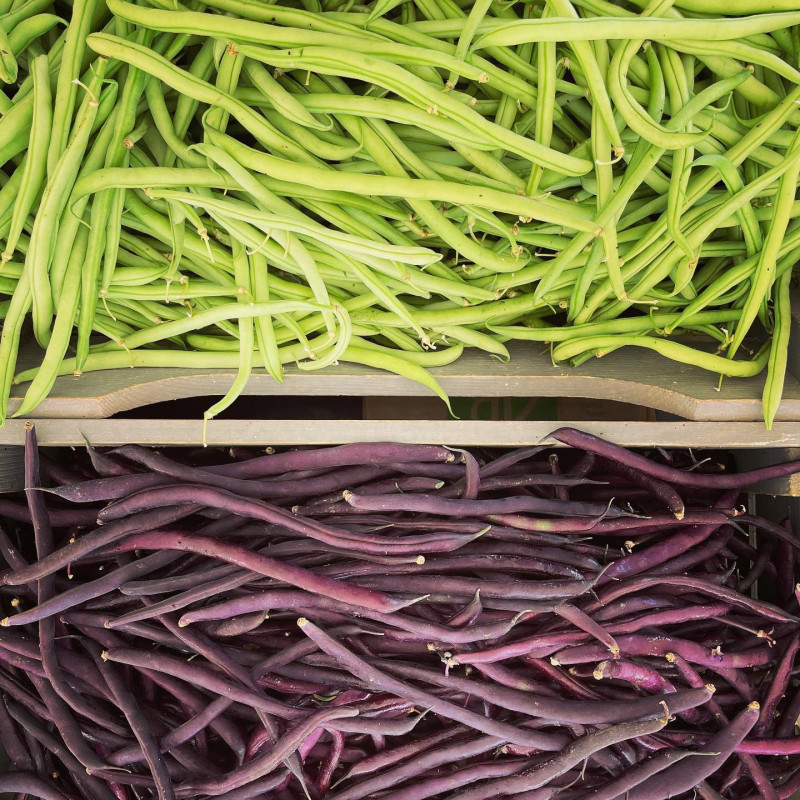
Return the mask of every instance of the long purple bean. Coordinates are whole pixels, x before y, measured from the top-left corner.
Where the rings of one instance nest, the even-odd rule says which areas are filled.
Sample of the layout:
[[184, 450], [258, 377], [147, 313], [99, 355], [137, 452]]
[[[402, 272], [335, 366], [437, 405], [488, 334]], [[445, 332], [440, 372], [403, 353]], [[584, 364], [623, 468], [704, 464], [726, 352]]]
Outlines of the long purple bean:
[[[483, 736], [476, 739], [447, 744], [440, 748], [432, 748], [440, 742], [431, 737], [430, 743], [431, 749], [421, 753], [414, 747], [413, 759], [361, 781], [348, 788], [333, 794], [329, 800], [359, 800], [383, 789], [389, 788], [403, 781], [414, 779], [429, 770], [439, 766], [469, 759], [494, 750], [503, 741], [494, 737]], [[382, 763], [381, 766], [390, 766]]]
[[[135, 610], [122, 615], [110, 621], [107, 626], [112, 629], [131, 623], [148, 619], [163, 613], [169, 613], [180, 609], [186, 606], [229, 591], [252, 581], [255, 577], [254, 573], [236, 568], [233, 573], [212, 581], [203, 582], [193, 588], [172, 596], [164, 600], [147, 605], [141, 609]], [[201, 577], [197, 576], [196, 581]]]
[[587, 791], [585, 795], [586, 800], [613, 800], [620, 797], [625, 797], [627, 792], [641, 783], [687, 757], [694, 755], [691, 751], [686, 750], [668, 749], [654, 754], [647, 759], [637, 764], [618, 778], [598, 788]]
[[782, 622], [799, 623], [800, 619], [772, 604], [743, 595], [734, 590], [711, 583], [698, 577], [669, 575], [653, 577], [637, 576], [631, 580], [604, 587], [598, 594], [600, 599], [598, 607], [632, 593], [651, 588], [662, 589], [667, 586], [690, 589], [713, 598], [726, 602], [773, 621]]
[[629, 800], [663, 800], [687, 791], [719, 770], [746, 736], [758, 719], [759, 707], [757, 703], [751, 703], [733, 720], [722, 730], [709, 739], [705, 748], [706, 756], [688, 759], [674, 765], [630, 790], [628, 796]]
[[96, 778], [87, 774], [83, 766], [57, 738], [51, 734], [35, 719], [28, 714], [26, 710], [16, 703], [7, 703], [8, 712], [19, 725], [48, 751], [57, 757], [71, 773], [73, 778], [86, 793], [87, 797], [96, 800], [116, 800], [104, 784]]
[[91, 531], [79, 539], [72, 539], [68, 544], [35, 563], [6, 575], [3, 582], [9, 585], [18, 585], [41, 579], [102, 548], [107, 547], [125, 537], [135, 533], [157, 529], [190, 515], [196, 508], [192, 506], [167, 506], [144, 512]]
[[659, 464], [617, 445], [573, 428], [563, 427], [550, 434], [551, 438], [573, 447], [589, 451], [662, 480], [668, 483], [696, 488], [719, 489], [741, 489], [764, 480], [784, 477], [800, 472], [800, 460], [774, 465], [736, 474], [706, 474], [695, 472], [687, 472], [671, 467]]
[[583, 503], [576, 501], [567, 502], [529, 497], [510, 497], [497, 500], [486, 500], [448, 499], [433, 495], [416, 494], [412, 495], [388, 495], [380, 496], [360, 495], [354, 492], [344, 492], [344, 500], [352, 507], [361, 510], [383, 512], [391, 512], [402, 511], [460, 517], [476, 517], [499, 514], [510, 514], [523, 512], [548, 514], [564, 516], [581, 516], [598, 517], [604, 514], [613, 518], [633, 516], [630, 512], [617, 508], [591, 503]]
[[683, 519], [686, 510], [683, 499], [674, 487], [660, 479], [637, 470], [611, 459], [601, 459], [601, 464], [604, 469], [622, 476], [629, 482], [643, 490], [665, 507], [679, 520]]
[[175, 795], [171, 779], [156, 738], [133, 693], [117, 670], [116, 666], [110, 663], [99, 653], [99, 649], [95, 646], [90, 651], [102, 675], [126, 719], [143, 752], [155, 785], [159, 800], [174, 800]]
[[54, 616], [95, 598], [100, 597], [117, 588], [132, 577], [144, 575], [157, 570], [177, 560], [178, 556], [170, 552], [163, 552], [150, 555], [107, 573], [101, 577], [87, 583], [80, 584], [65, 592], [41, 603], [25, 612], [0, 620], [1, 626], [15, 626], [24, 625]]
[[[667, 653], [676, 652], [691, 662], [718, 669], [743, 669], [765, 665], [773, 659], [768, 647], [760, 647], [737, 653], [724, 653], [708, 649], [693, 641], [662, 636], [653, 636], [630, 635], [617, 638], [621, 653], [630, 656], [658, 656], [665, 657]], [[599, 645], [586, 645], [563, 649], [557, 653], [554, 659], [557, 663], [565, 665], [578, 664], [603, 660], [605, 656], [604, 649]]]
[[[96, 511], [92, 509], [52, 509], [48, 511], [52, 527], [59, 528], [87, 527], [95, 524], [96, 517]], [[0, 497], [0, 517], [5, 517], [16, 522], [31, 523], [31, 517], [27, 505], [19, 503]]]
[[509, 724], [495, 721], [392, 678], [364, 661], [306, 619], [300, 619], [298, 624], [303, 632], [325, 652], [337, 659], [351, 674], [380, 688], [435, 712], [441, 716], [452, 719], [486, 734], [521, 744], [527, 744], [544, 750], [561, 748], [564, 738], [557, 734], [548, 734], [528, 732]]
[[[439, 552], [437, 545], [443, 537], [431, 536], [406, 537], [398, 541], [382, 537], [353, 533], [331, 527], [310, 519], [300, 518], [282, 509], [259, 500], [240, 497], [224, 490], [213, 487], [190, 485], [169, 485], [142, 491], [107, 507], [98, 514], [98, 521], [118, 520], [131, 514], [141, 513], [156, 506], [177, 502], [191, 504], [191, 509], [200, 506], [218, 509], [227, 513], [260, 520], [287, 528], [300, 534], [336, 547], [381, 555], [411, 553]], [[444, 537], [446, 541], [454, 541], [460, 544], [465, 544], [477, 535], [463, 537]]]
[[139, 549], [146, 550], [174, 550], [197, 553], [236, 565], [240, 567], [292, 585], [308, 591], [352, 603], [361, 604], [368, 608], [389, 613], [405, 606], [408, 602], [393, 598], [381, 592], [330, 579], [305, 569], [284, 563], [258, 553], [254, 553], [242, 547], [217, 541], [208, 537], [194, 536], [171, 532], [149, 534], [145, 533], [135, 534], [115, 546], [118, 552], [128, 552]]
[[[425, 754], [432, 751], [436, 747], [462, 734], [458, 727], [454, 727], [433, 734], [422, 739], [416, 740], [378, 753], [355, 762], [344, 776], [333, 787], [360, 775], [369, 774], [377, 772], [384, 776], [382, 771], [400, 762], [415, 758], [425, 758]], [[356, 800], [353, 798], [342, 798], [336, 800]]]
[[299, 495], [316, 495], [387, 476], [392, 471], [380, 466], [356, 466], [349, 469], [344, 469], [299, 483], [294, 480], [266, 482], [250, 481], [215, 473], [209, 470], [187, 466], [140, 446], [128, 444], [116, 449], [114, 453], [143, 466], [155, 473], [188, 483], [194, 483], [213, 486], [247, 497], [260, 499], [272, 497], [287, 497]]
[[771, 672], [770, 681], [761, 703], [761, 715], [753, 729], [753, 737], [762, 737], [773, 723], [776, 710], [790, 684], [794, 663], [800, 647], [800, 632], [797, 632], [788, 642], [775, 669]]
[[323, 727], [330, 721], [356, 716], [358, 712], [354, 708], [334, 707], [313, 713], [292, 728], [272, 746], [267, 754], [255, 758], [223, 776], [210, 780], [184, 783], [177, 791], [177, 797], [194, 798], [201, 794], [217, 795], [240, 787], [266, 776], [296, 751], [305, 738], [317, 728]]
[[4, 751], [17, 770], [24, 771], [35, 771], [35, 766], [22, 737], [19, 734], [2, 698], [0, 698], [0, 740], [3, 744]]
[[442, 793], [466, 786], [480, 780], [509, 777], [518, 774], [528, 761], [524, 759], [508, 759], [469, 766], [449, 772], [445, 776], [419, 779], [412, 786], [400, 788], [382, 795], [387, 800], [423, 800], [430, 797], [439, 797]]
[[[620, 702], [611, 701], [591, 703], [536, 696], [525, 692], [448, 675], [413, 665], [387, 660], [381, 663], [382, 668], [392, 674], [445, 688], [452, 688], [483, 699], [495, 705], [530, 716], [573, 723], [586, 724], [617, 723], [652, 716], [662, 710], [662, 701], [669, 701], [671, 711], [683, 711], [705, 703], [714, 691], [710, 687], [661, 697], [636, 697]], [[668, 692], [675, 687], [667, 687]]]
[[[159, 745], [162, 753], [167, 752], [176, 746], [185, 743], [195, 736], [229, 708], [232, 701], [225, 698], [219, 698], [212, 701], [202, 710], [161, 738]], [[117, 766], [124, 766], [144, 759], [144, 755], [140, 745], [136, 744], [119, 750], [108, 757], [108, 763]]]
[[353, 465], [373, 464], [382, 465], [391, 462], [428, 462], [454, 464], [456, 457], [452, 451], [445, 447], [394, 443], [358, 443], [336, 447], [293, 451], [207, 468], [208, 472], [239, 478], [251, 479], [283, 474], [291, 471], [324, 468], [329, 469]]
[[71, 800], [68, 796], [60, 791], [55, 785], [34, 774], [26, 772], [12, 772], [0, 776], [0, 792], [5, 793], [17, 792], [27, 796], [37, 797], [43, 800]]
[[517, 794], [542, 787], [582, 762], [595, 753], [609, 747], [617, 742], [651, 734], [660, 731], [668, 722], [667, 717], [657, 717], [640, 721], [621, 723], [581, 737], [565, 747], [558, 756], [550, 758], [515, 776], [501, 781], [490, 780], [480, 785], [456, 794], [453, 800], [486, 800], [491, 797]]
[[140, 473], [136, 474], [107, 477], [64, 485], [43, 490], [46, 494], [53, 495], [73, 503], [97, 503], [115, 500], [141, 490], [170, 482], [168, 477], [152, 473]]

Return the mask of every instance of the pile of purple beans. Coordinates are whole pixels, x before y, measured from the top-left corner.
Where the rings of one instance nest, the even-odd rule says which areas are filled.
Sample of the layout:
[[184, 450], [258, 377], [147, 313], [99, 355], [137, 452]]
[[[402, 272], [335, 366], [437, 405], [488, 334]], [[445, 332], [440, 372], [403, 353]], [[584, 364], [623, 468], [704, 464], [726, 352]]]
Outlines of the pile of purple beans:
[[41, 452], [28, 425], [25, 494], [0, 496], [0, 550], [4, 560], [0, 590], [0, 738], [13, 770], [0, 776], [0, 792], [49, 800], [246, 800], [424, 800], [550, 800], [660, 800], [664, 798], [790, 799], [800, 788], [800, 595], [797, 538], [787, 525], [746, 513], [743, 490], [759, 480], [800, 472], [800, 461], [739, 474], [685, 451], [635, 453], [573, 429], [559, 428], [545, 445], [503, 453], [382, 442], [262, 454], [248, 450], [155, 451], [137, 446], [70, 452], [68, 460]]

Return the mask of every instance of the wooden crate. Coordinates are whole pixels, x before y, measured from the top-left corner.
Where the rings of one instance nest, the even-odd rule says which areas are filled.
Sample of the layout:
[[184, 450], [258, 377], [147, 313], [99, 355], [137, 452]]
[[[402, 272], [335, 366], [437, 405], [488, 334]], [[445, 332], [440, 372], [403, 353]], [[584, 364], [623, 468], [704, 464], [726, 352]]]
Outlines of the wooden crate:
[[[724, 447], [740, 451], [744, 467], [752, 460], [782, 460], [800, 443], [800, 295], [793, 298], [794, 331], [790, 351], [790, 371], [775, 425], [767, 432], [760, 415], [764, 376], [726, 380], [718, 391], [716, 376], [692, 366], [676, 363], [649, 351], [627, 347], [576, 368], [553, 365], [547, 347], [533, 343], [510, 343], [511, 361], [506, 365], [482, 352], [470, 351], [453, 364], [432, 371], [451, 398], [481, 398], [503, 410], [515, 398], [559, 398], [553, 416], [468, 412], [460, 419], [448, 418], [444, 404], [423, 387], [398, 376], [349, 363], [317, 372], [288, 368], [282, 385], [257, 370], [245, 389], [251, 411], [243, 420], [230, 415], [208, 422], [206, 440], [209, 445], [255, 444], [266, 445], [327, 444], [376, 440], [512, 447], [540, 441], [556, 427], [569, 423], [627, 446]], [[185, 370], [136, 368], [58, 378], [49, 397], [34, 412], [39, 440], [46, 446], [78, 446], [86, 439], [98, 446], [134, 442], [149, 445], [196, 445], [202, 441], [203, 424], [198, 412], [187, 418], [155, 418], [146, 410], [153, 405], [225, 394], [235, 376], [235, 370]], [[273, 419], [259, 411], [269, 409], [270, 399], [339, 397], [364, 398], [364, 412], [359, 419], [328, 419], [312, 412], [302, 419]], [[0, 446], [21, 445], [24, 440], [24, 420], [11, 418], [0, 431]], [[798, 482], [767, 486], [770, 491], [800, 494]], [[10, 403], [11, 414], [19, 406], [25, 385], [14, 387]], [[22, 363], [35, 363], [34, 351], [22, 355]], [[259, 398], [254, 414], [252, 398]]]

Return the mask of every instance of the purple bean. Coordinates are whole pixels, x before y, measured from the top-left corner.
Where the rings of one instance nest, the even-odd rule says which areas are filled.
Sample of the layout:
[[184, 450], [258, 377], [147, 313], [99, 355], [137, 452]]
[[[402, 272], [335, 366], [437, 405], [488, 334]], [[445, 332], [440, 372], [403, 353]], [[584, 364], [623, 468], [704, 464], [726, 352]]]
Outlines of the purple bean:
[[2, 741], [4, 751], [17, 770], [25, 772], [34, 771], [35, 766], [22, 737], [19, 734], [2, 698], [0, 698], [0, 741]]
[[718, 771], [737, 748], [758, 719], [759, 707], [757, 703], [752, 703], [722, 730], [709, 739], [705, 749], [706, 755], [688, 759], [672, 766], [640, 784], [629, 792], [629, 800], [662, 800], [690, 790], [696, 785]]
[[[86, 527], [95, 524], [96, 511], [92, 509], [52, 509], [48, 511], [52, 527], [60, 528]], [[0, 497], [0, 517], [5, 517], [17, 522], [31, 523], [31, 517], [27, 506]]]
[[794, 738], [776, 739], [747, 739], [738, 744], [735, 748], [736, 753], [745, 753], [755, 755], [766, 755], [778, 757], [791, 757], [800, 755], [800, 737], [792, 737]]
[[480, 589], [477, 589], [473, 598], [461, 609], [448, 619], [446, 623], [449, 627], [460, 628], [473, 624], [480, 617], [483, 612], [483, 607], [480, 598]]
[[216, 800], [254, 800], [256, 797], [259, 800], [266, 800], [272, 796], [266, 793], [284, 783], [287, 776], [285, 772], [279, 772], [266, 778], [253, 782], [247, 786], [217, 795]]
[[[636, 574], [652, 569], [697, 546], [707, 539], [720, 525], [713, 525], [686, 528], [672, 535], [662, 542], [651, 546], [642, 552], [634, 554], [618, 560], [607, 569], [600, 583], [602, 583]], [[715, 507], [719, 509], [727, 506], [735, 501], [736, 495], [730, 491], [722, 497]]]
[[705, 474], [694, 472], [685, 472], [676, 468], [658, 464], [642, 456], [594, 436], [571, 428], [563, 427], [551, 433], [550, 437], [570, 446], [590, 451], [601, 456], [672, 484], [687, 486], [694, 488], [723, 489], [741, 489], [764, 480], [788, 476], [800, 472], [800, 461], [792, 461], [736, 474]]
[[676, 691], [674, 685], [657, 671], [644, 665], [624, 660], [607, 661], [599, 663], [592, 673], [597, 680], [608, 678], [629, 683], [636, 688], [649, 692], [672, 693]]
[[238, 567], [226, 564], [219, 566], [213, 566], [204, 570], [193, 570], [185, 574], [174, 575], [142, 581], [130, 581], [123, 584], [119, 587], [119, 591], [123, 594], [130, 597], [149, 596], [159, 594], [166, 594], [190, 589], [196, 586], [199, 580], [209, 581], [228, 576], [240, 571]]
[[664, 506], [680, 521], [685, 515], [685, 504], [679, 493], [669, 484], [652, 476], [629, 467], [612, 459], [601, 459], [601, 465], [604, 469], [623, 476], [629, 482], [642, 489]]
[[730, 523], [730, 517], [714, 509], [689, 509], [680, 522], [673, 515], [663, 514], [656, 514], [646, 517], [624, 517], [617, 519], [607, 519], [603, 516], [589, 519], [579, 517], [556, 519], [541, 519], [509, 513], [487, 514], [485, 519], [498, 525], [525, 531], [570, 534], [590, 533], [594, 536], [612, 536], [619, 535], [628, 536], [635, 531], [642, 533], [653, 531], [665, 531], [679, 526], [716, 523], [721, 524]]
[[496, 761], [470, 766], [450, 772], [442, 777], [417, 780], [414, 785], [388, 792], [382, 796], [388, 800], [423, 800], [430, 797], [439, 797], [442, 793], [469, 785], [481, 780], [506, 777], [518, 774], [528, 761], [523, 759]]
[[305, 618], [297, 622], [303, 632], [325, 652], [337, 659], [351, 674], [380, 688], [435, 712], [439, 715], [461, 723], [488, 735], [496, 736], [501, 739], [537, 747], [543, 750], [561, 748], [564, 738], [557, 734], [543, 734], [525, 731], [507, 723], [501, 723], [473, 712], [392, 678], [361, 659]]
[[359, 443], [312, 450], [298, 450], [207, 468], [207, 472], [239, 478], [261, 478], [301, 469], [333, 468], [366, 464], [383, 465], [389, 462], [434, 462], [452, 464], [456, 459], [452, 451], [444, 447], [421, 445], [389, 443]]
[[[224, 698], [218, 698], [210, 703], [202, 710], [161, 738], [159, 745], [161, 752], [165, 753], [177, 746], [186, 742], [195, 736], [227, 710], [232, 702]], [[144, 755], [140, 746], [137, 744], [129, 746], [114, 753], [108, 757], [108, 763], [117, 766], [124, 766], [144, 759]]]
[[13, 626], [24, 625], [56, 615], [94, 598], [101, 597], [133, 577], [147, 574], [177, 560], [178, 556], [170, 552], [153, 554], [112, 571], [93, 581], [81, 584], [30, 609], [17, 615], [3, 619], [0, 624], [4, 626]]
[[584, 516], [597, 517], [605, 514], [614, 517], [633, 516], [622, 509], [597, 504], [548, 500], [530, 497], [510, 497], [497, 500], [467, 500], [447, 499], [432, 495], [417, 494], [407, 495], [364, 496], [353, 492], [344, 492], [344, 501], [354, 508], [368, 511], [389, 512], [402, 511], [460, 517], [476, 517], [518, 513], [522, 512], [550, 514], [564, 516]]
[[482, 467], [480, 473], [481, 480], [504, 472], [510, 467], [521, 462], [529, 459], [546, 449], [543, 445], [517, 449], [495, 459], [488, 464]]
[[339, 529], [335, 529], [311, 519], [302, 519], [282, 509], [259, 500], [239, 497], [218, 488], [192, 485], [169, 485], [140, 492], [105, 508], [98, 514], [98, 521], [116, 520], [134, 513], [171, 502], [191, 503], [244, 517], [249, 517], [284, 527], [297, 533], [336, 547], [347, 549], [355, 548], [361, 553], [380, 555], [410, 553], [415, 554], [441, 551], [441, 543], [465, 544], [477, 535], [469, 537], [435, 536], [404, 537], [401, 541], [393, 541], [387, 538], [352, 533]]
[[213, 635], [217, 637], [237, 637], [253, 631], [259, 628], [268, 617], [267, 611], [259, 611], [252, 613], [234, 617], [228, 620], [224, 620], [217, 624], [214, 629]]
[[51, 494], [73, 503], [94, 503], [115, 500], [141, 490], [170, 482], [168, 478], [157, 474], [149, 473], [140, 474], [125, 474], [120, 476], [106, 477], [74, 484], [70, 484], [44, 490], [47, 494]]
[[[737, 653], [723, 653], [708, 649], [692, 641], [662, 636], [653, 636], [630, 635], [617, 638], [621, 653], [630, 656], [659, 656], [664, 657], [667, 653], [676, 652], [691, 662], [716, 669], [744, 669], [764, 665], [773, 660], [768, 648], [760, 647]], [[567, 648], [557, 653], [554, 660], [563, 665], [578, 664], [602, 660], [604, 656], [603, 648], [599, 645], [587, 645]]]
[[71, 800], [68, 796], [62, 792], [53, 784], [36, 775], [25, 772], [12, 772], [0, 776], [0, 792], [16, 792], [46, 800]]
[[467, 573], [479, 570], [515, 572], [527, 575], [537, 573], [580, 581], [584, 579], [583, 574], [572, 567], [525, 556], [506, 556], [499, 554], [471, 554], [460, 551], [455, 556], [430, 558], [421, 563], [417, 560], [404, 564], [390, 564], [381, 569], [373, 568], [370, 563], [335, 566], [326, 569], [326, 573], [345, 578], [351, 578], [361, 574], [376, 572], [384, 575], [409, 573], [418, 574], [445, 572]]
[[35, 719], [29, 715], [25, 709], [15, 703], [7, 703], [8, 712], [13, 719], [45, 749], [57, 757], [70, 772], [73, 778], [86, 793], [86, 800], [116, 800], [108, 789], [100, 780], [87, 774], [84, 768], [65, 746], [52, 735]]
[[409, 603], [391, 597], [381, 592], [330, 579], [305, 569], [287, 564], [238, 546], [224, 543], [211, 538], [164, 531], [160, 533], [148, 533], [134, 534], [115, 547], [120, 553], [139, 549], [146, 550], [175, 550], [198, 553], [219, 560], [224, 561], [277, 580], [283, 581], [302, 589], [346, 602], [353, 602], [378, 611], [391, 612], [403, 607]]
[[[188, 612], [180, 620], [181, 626], [208, 620], [224, 619], [255, 611], [266, 611], [274, 609], [291, 609], [297, 611], [307, 611], [320, 609], [332, 611], [338, 610], [356, 617], [362, 616], [402, 630], [414, 635], [414, 642], [432, 639], [450, 643], [464, 643], [502, 636], [510, 631], [519, 620], [520, 614], [513, 618], [462, 629], [450, 629], [445, 626], [429, 623], [397, 613], [383, 614], [355, 605], [347, 605], [322, 597], [295, 591], [271, 590], [234, 599]], [[394, 637], [393, 631], [386, 634]]]
[[563, 603], [554, 609], [555, 614], [596, 639], [608, 649], [615, 657], [619, 655], [619, 647], [613, 637], [601, 626], [590, 617], [578, 608], [568, 603]]
[[753, 737], [763, 737], [773, 722], [778, 705], [789, 687], [794, 663], [800, 647], [800, 632], [797, 632], [788, 642], [775, 669], [771, 672], [769, 684], [761, 705], [761, 715], [753, 729]]
[[491, 580], [443, 576], [437, 576], [433, 582], [430, 577], [410, 575], [397, 576], [389, 575], [359, 576], [358, 585], [395, 592], [417, 592], [421, 595], [433, 588], [442, 593], [447, 593], [468, 598], [473, 597], [476, 590], [480, 588], [482, 599], [499, 598], [517, 600], [546, 601], [549, 610], [560, 601], [584, 594], [594, 586], [594, 580], [554, 580], [530, 581], [508, 579], [504, 580]]
[[[429, 770], [439, 766], [469, 759], [494, 750], [502, 741], [494, 737], [481, 737], [476, 739], [449, 744], [437, 749], [429, 749], [425, 752], [419, 752], [415, 747], [413, 760], [408, 760], [392, 769], [381, 772], [346, 789], [333, 794], [329, 800], [359, 800], [383, 789], [389, 788], [403, 781], [414, 779]], [[440, 742], [432, 737], [431, 746]], [[390, 764], [381, 764], [382, 767]]]
[[31, 674], [29, 678], [47, 707], [50, 719], [54, 722], [57, 731], [70, 751], [86, 770], [88, 775], [104, 769], [107, 765], [88, 745], [78, 724], [67, 705], [47, 681]]
[[[339, 781], [334, 787], [339, 784], [359, 775], [369, 774], [379, 772], [379, 781], [387, 773], [381, 772], [401, 761], [418, 758], [422, 759], [437, 746], [459, 736], [463, 733], [459, 728], [449, 728], [422, 739], [416, 740], [376, 754], [357, 761]], [[336, 797], [336, 800], [357, 800], [354, 798]], [[352, 790], [348, 789], [344, 793]]]
[[588, 791], [585, 795], [586, 800], [613, 800], [620, 797], [625, 797], [627, 792], [646, 780], [685, 758], [694, 755], [691, 751], [668, 749], [654, 754], [644, 761], [627, 770], [624, 775], [609, 783], [595, 789]]
[[618, 742], [657, 732], [665, 726], [668, 720], [662, 717], [658, 717], [635, 722], [622, 723], [581, 737], [565, 747], [558, 756], [550, 758], [515, 776], [501, 781], [491, 780], [453, 796], [459, 800], [485, 800], [490, 797], [521, 793], [542, 787], [579, 764], [592, 755]]
[[682, 555], [665, 562], [653, 569], [647, 571], [647, 576], [665, 575], [683, 573], [700, 563], [711, 557], [717, 556], [726, 546], [734, 534], [733, 527], [722, 527], [701, 545], [689, 550]]
[[[756, 583], [764, 573], [771, 560], [773, 547], [771, 543], [768, 542], [761, 545], [757, 556], [752, 568], [744, 579], [740, 581], [738, 587], [738, 591], [742, 593], [748, 592]], [[795, 551], [791, 551], [792, 557]]]
[[9, 585], [18, 585], [41, 579], [101, 548], [106, 547], [131, 534], [156, 529], [190, 515], [196, 510], [190, 506], [167, 506], [144, 512], [91, 531], [79, 539], [73, 539], [66, 545], [40, 561], [6, 575], [3, 581]]
[[[255, 577], [255, 573], [244, 571], [232, 565], [233, 569], [232, 573], [215, 580], [201, 583], [193, 588], [179, 594], [122, 615], [110, 621], [107, 626], [113, 629], [130, 623], [148, 619], [163, 613], [173, 612], [193, 603], [201, 601], [213, 596], [232, 590], [252, 581]], [[201, 576], [195, 576], [196, 583]]]
[[787, 738], [793, 734], [794, 730], [797, 726], [797, 720], [800, 719], [800, 687], [797, 687], [791, 699], [786, 706], [778, 720], [778, 724], [775, 731], [776, 738]]
[[[116, 449], [114, 453], [143, 466], [156, 473], [180, 481], [218, 487], [241, 496], [260, 499], [322, 494], [388, 476], [392, 471], [380, 466], [357, 466], [346, 468], [315, 478], [310, 478], [300, 483], [296, 480], [260, 482], [244, 480], [215, 473], [209, 470], [185, 466], [141, 446], [128, 444]], [[132, 494], [132, 489], [125, 494]]]
[[596, 605], [603, 605], [631, 593], [654, 587], [661, 589], [665, 587], [679, 587], [692, 590], [731, 604], [768, 619], [778, 622], [798, 623], [800, 619], [771, 604], [741, 594], [731, 589], [709, 583], [701, 578], [689, 576], [664, 576], [650, 577], [638, 576], [630, 580], [605, 587], [599, 593], [600, 602]]
[[[713, 692], [710, 688], [683, 693], [679, 696], [636, 698], [616, 703], [612, 701], [595, 703], [570, 701], [557, 698], [538, 697], [525, 692], [447, 675], [424, 668], [392, 661], [381, 662], [382, 668], [390, 673], [441, 687], [456, 689], [470, 695], [484, 699], [495, 705], [533, 717], [583, 724], [615, 723], [655, 715], [662, 709], [662, 701], [669, 700], [671, 711], [682, 711], [703, 704]], [[660, 691], [674, 692], [674, 687], [667, 683]]]
[[313, 713], [292, 728], [272, 746], [267, 754], [253, 759], [223, 776], [210, 780], [184, 783], [177, 791], [177, 797], [194, 798], [201, 794], [209, 794], [213, 796], [238, 788], [266, 776], [296, 751], [304, 739], [317, 728], [324, 726], [331, 721], [356, 716], [357, 712], [353, 709], [333, 707]]
[[316, 788], [318, 793], [323, 796], [328, 793], [334, 773], [339, 764], [345, 745], [345, 737], [340, 731], [331, 731], [330, 733], [332, 740], [330, 750], [326, 757], [321, 764], [316, 784]]
[[208, 669], [162, 653], [145, 652], [123, 647], [104, 651], [104, 658], [110, 661], [156, 672], [161, 672], [219, 695], [253, 708], [257, 708], [287, 719], [296, 719], [300, 711], [239, 686], [233, 682]]

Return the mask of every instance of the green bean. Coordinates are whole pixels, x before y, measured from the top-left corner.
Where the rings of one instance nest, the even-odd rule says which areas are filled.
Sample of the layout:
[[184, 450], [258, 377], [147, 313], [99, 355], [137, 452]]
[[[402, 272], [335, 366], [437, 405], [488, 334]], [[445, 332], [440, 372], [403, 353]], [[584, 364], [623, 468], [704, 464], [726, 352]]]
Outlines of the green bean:
[[89, 32], [93, 14], [98, 0], [74, 0], [69, 24], [70, 36], [66, 39], [59, 69], [53, 114], [53, 132], [47, 158], [47, 176], [53, 175], [59, 159], [66, 148], [78, 89], [75, 82], [80, 76], [80, 67], [86, 43], [86, 37]]
[[697, 350], [688, 346], [674, 341], [646, 336], [624, 335], [599, 336], [583, 339], [573, 339], [559, 344], [553, 350], [553, 356], [557, 361], [570, 359], [582, 353], [592, 351], [597, 358], [621, 347], [630, 346], [640, 347], [652, 350], [673, 360], [725, 375], [739, 377], [751, 377], [760, 373], [768, 363], [769, 347], [763, 348], [752, 361], [734, 361], [718, 355]]
[[8, 40], [12, 53], [18, 55], [26, 51], [33, 42], [59, 24], [66, 24], [62, 18], [52, 14], [37, 14], [21, 21], [8, 32]]
[[40, 190], [46, 174], [47, 153], [51, 133], [52, 113], [52, 100], [49, 83], [47, 55], [40, 55], [32, 60], [30, 67], [33, 78], [33, 103], [34, 107], [28, 148], [21, 170], [21, 179], [20, 190], [15, 201], [5, 248], [0, 257], [2, 261], [10, 260], [18, 243], [24, 224]]
[[789, 342], [792, 324], [790, 290], [792, 276], [791, 269], [787, 269], [775, 280], [774, 303], [774, 312], [775, 320], [770, 348], [766, 379], [762, 396], [763, 412], [767, 429], [771, 429], [780, 405], [787, 369]]
[[[732, 19], [722, 18], [680, 19], [655, 17], [665, 7], [659, 7], [659, 11], [655, 11], [648, 17], [607, 16], [573, 20], [558, 19], [550, 20], [545, 24], [540, 20], [518, 20], [506, 23], [496, 20], [484, 21], [485, 34], [473, 45], [475, 50], [498, 45], [517, 45], [529, 41], [565, 41], [574, 42], [605, 39], [620, 39], [662, 41], [677, 39], [696, 40], [704, 42], [736, 39], [781, 29], [800, 24], [800, 12], [794, 7], [782, 13], [759, 13], [755, 16]], [[438, 29], [440, 36], [443, 28]]]
[[[88, 143], [93, 121], [98, 112], [100, 88], [105, 73], [106, 59], [100, 58], [96, 64], [96, 69], [78, 113], [78, 119], [72, 139], [57, 159], [44, 190], [41, 203], [31, 235], [31, 247], [26, 258], [26, 269], [30, 270], [31, 278], [30, 286], [33, 311], [34, 332], [39, 343], [46, 347], [50, 337], [50, 328], [53, 312], [53, 299], [48, 277], [48, 270], [52, 255], [55, 222], [68, 201], [68, 196], [79, 170]], [[48, 155], [53, 152], [52, 141]]]
[[729, 357], [733, 357], [750, 329], [761, 305], [775, 280], [778, 256], [791, 216], [791, 204], [795, 198], [798, 179], [800, 175], [800, 130], [795, 136], [794, 144], [786, 156], [786, 168], [780, 178], [771, 220], [764, 239], [763, 245], [755, 272], [750, 283], [750, 289], [742, 311], [742, 316], [736, 330], [728, 352]]
[[202, 102], [217, 106], [233, 116], [265, 146], [308, 163], [314, 163], [315, 159], [278, 132], [262, 117], [233, 97], [218, 90], [187, 72], [176, 67], [149, 49], [109, 34], [90, 34], [86, 43], [100, 55], [125, 61], [158, 79], [182, 93]]

